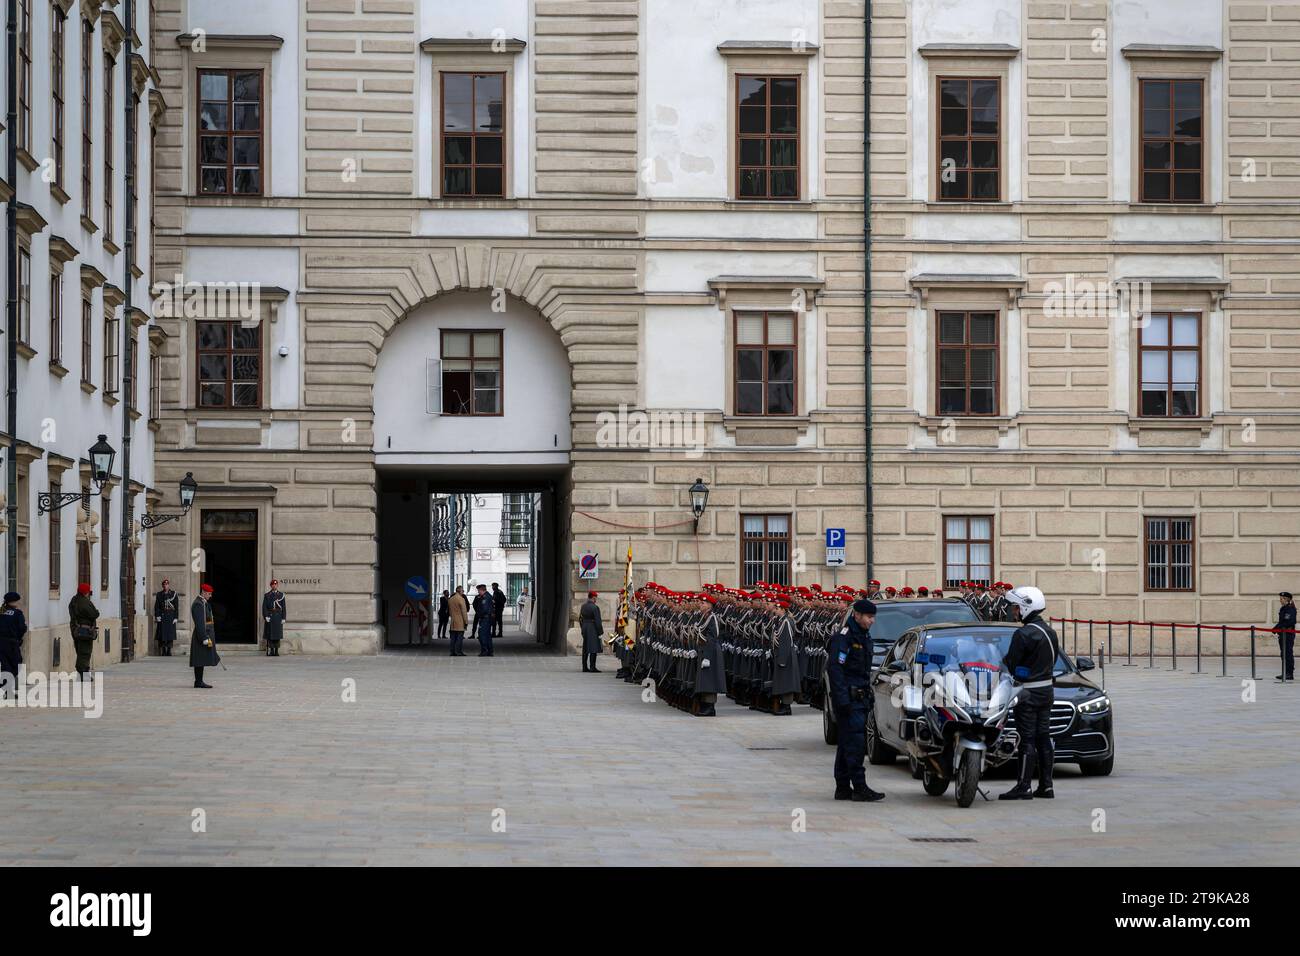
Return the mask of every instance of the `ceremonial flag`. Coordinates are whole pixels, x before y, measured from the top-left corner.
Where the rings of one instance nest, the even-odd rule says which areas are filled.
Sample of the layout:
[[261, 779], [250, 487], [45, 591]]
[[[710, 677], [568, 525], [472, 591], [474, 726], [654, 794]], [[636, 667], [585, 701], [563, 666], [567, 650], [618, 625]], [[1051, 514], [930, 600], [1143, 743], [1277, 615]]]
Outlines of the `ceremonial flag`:
[[632, 545], [629, 539], [623, 588], [621, 594], [615, 628], [615, 634], [619, 636], [626, 636], [626, 628], [629, 616], [630, 596], [632, 589], [632, 570], [633, 556]]

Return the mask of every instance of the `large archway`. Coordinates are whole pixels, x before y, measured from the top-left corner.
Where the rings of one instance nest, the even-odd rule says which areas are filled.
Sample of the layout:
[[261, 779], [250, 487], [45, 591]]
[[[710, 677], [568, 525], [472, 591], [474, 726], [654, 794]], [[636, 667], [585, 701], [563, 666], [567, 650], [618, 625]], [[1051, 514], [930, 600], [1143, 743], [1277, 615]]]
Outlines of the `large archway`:
[[[512, 592], [518, 585], [520, 551], [526, 549], [526, 581], [530, 591], [528, 636], [537, 643], [563, 651], [568, 614], [567, 559], [569, 548], [568, 506], [572, 384], [568, 352], [550, 323], [530, 306], [494, 291], [443, 294], [413, 309], [389, 333], [378, 356], [374, 376], [374, 450], [378, 497], [379, 617], [387, 646], [438, 648], [436, 609], [441, 588], [462, 584], [472, 596], [475, 584], [497, 582]], [[507, 509], [528, 511], [527, 533], [507, 537]], [[465, 505], [457, 516], [455, 501], [476, 502], [479, 530], [466, 523]], [[429, 627], [419, 609], [421, 588], [427, 588]], [[450, 501], [452, 520], [448, 527], [446, 506]]]

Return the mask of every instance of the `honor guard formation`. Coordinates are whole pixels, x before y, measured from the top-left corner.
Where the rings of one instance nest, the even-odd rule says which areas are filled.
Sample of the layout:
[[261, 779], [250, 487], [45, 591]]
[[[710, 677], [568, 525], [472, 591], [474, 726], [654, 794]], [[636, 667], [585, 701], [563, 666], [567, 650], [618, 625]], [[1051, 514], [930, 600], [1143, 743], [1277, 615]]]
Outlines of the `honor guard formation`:
[[608, 641], [621, 664], [617, 676], [631, 683], [652, 682], [656, 696], [696, 716], [715, 716], [718, 694], [751, 709], [781, 716], [791, 714], [794, 702], [820, 706], [829, 639], [844, 627], [851, 606], [855, 600], [943, 596], [942, 590], [881, 588], [877, 580], [867, 588], [842, 586], [830, 592], [817, 585], [798, 587], [759, 582], [751, 590], [728, 588], [720, 584], [705, 585], [701, 592], [677, 592], [652, 582], [634, 592], [629, 615], [636, 620], [635, 636], [617, 631]]
[[961, 583], [960, 598], [971, 607], [982, 620], [990, 621], [1013, 622], [1017, 620], [1013, 604], [1007, 598], [1008, 593], [1014, 589], [1014, 585], [1004, 582], [995, 582], [989, 585], [966, 581]]

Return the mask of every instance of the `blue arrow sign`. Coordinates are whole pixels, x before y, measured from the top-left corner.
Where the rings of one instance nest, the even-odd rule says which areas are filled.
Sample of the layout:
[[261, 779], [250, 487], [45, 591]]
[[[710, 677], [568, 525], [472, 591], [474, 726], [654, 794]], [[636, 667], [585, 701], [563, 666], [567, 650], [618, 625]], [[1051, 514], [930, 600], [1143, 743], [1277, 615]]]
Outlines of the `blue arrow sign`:
[[420, 601], [425, 600], [429, 598], [429, 585], [427, 579], [418, 575], [412, 577], [405, 582], [404, 588], [407, 596], [413, 600]]

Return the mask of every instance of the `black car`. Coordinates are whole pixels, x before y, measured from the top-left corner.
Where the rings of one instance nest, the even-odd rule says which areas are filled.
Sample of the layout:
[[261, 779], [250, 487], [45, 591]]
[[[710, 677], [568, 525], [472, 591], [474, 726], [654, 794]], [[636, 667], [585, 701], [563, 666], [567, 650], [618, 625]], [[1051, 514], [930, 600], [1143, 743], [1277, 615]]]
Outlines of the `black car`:
[[[877, 670], [885, 654], [903, 633], [919, 626], [953, 622], [978, 622], [979, 618], [973, 609], [962, 600], [954, 598], [926, 598], [876, 601], [877, 611], [875, 621], [870, 629], [872, 644], [872, 669]], [[833, 709], [825, 704], [830, 695], [828, 677], [823, 676], [821, 695], [810, 703], [822, 710], [824, 738], [827, 744], [834, 745], [838, 740], [838, 732]]]
[[[917, 654], [929, 655], [931, 649], [950, 646], [954, 637], [971, 636], [994, 640], [998, 646], [998, 659], [1005, 655], [1018, 623], [982, 622], [975, 624], [940, 624], [915, 628], [903, 634], [885, 656], [879, 669], [874, 672], [870, 684], [873, 706], [867, 716], [867, 755], [871, 764], [887, 764], [906, 751], [901, 732], [901, 713], [894, 704], [896, 684], [916, 680]], [[1082, 674], [1096, 666], [1088, 657], [1071, 658], [1059, 650], [1054, 672], [1054, 701], [1050, 721], [1056, 763], [1076, 763], [1084, 775], [1108, 775], [1113, 771], [1114, 761], [1113, 707], [1107, 693]], [[1007, 717], [1006, 728], [1014, 728], [1014, 715]]]

